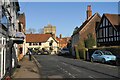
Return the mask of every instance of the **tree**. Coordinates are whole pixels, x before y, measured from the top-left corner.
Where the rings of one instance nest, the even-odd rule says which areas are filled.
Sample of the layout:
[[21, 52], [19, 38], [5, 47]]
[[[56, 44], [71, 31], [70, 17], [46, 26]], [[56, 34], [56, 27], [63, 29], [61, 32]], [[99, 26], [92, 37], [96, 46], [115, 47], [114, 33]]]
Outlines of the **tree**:
[[39, 30], [38, 28], [38, 33], [43, 34], [44, 32], [44, 28], [40, 28]]
[[86, 49], [87, 48], [93, 48], [93, 46], [96, 46], [96, 42], [95, 39], [94, 39], [92, 34], [90, 32], [87, 36], [87, 39], [84, 41]]
[[33, 28], [30, 28], [26, 30], [27, 35], [28, 34], [33, 33], [33, 34], [37, 31]]

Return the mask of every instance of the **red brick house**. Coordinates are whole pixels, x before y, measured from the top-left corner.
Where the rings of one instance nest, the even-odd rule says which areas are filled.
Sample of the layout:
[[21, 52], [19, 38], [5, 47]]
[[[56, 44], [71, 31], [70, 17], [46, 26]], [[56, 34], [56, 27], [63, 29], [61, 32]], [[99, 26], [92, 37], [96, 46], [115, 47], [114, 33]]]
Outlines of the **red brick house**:
[[102, 18], [99, 24], [96, 29], [96, 33], [97, 35], [96, 34], [97, 40], [97, 45], [100, 46], [120, 46], [120, 14], [103, 14]]
[[58, 41], [58, 47], [61, 48], [67, 47], [67, 45], [70, 39], [70, 37], [62, 37], [61, 33], [59, 39], [57, 36], [56, 40]]
[[85, 20], [85, 21], [78, 29], [77, 27], [73, 33], [71, 41], [72, 39], [72, 47], [73, 51], [72, 49], [73, 56], [75, 54], [74, 51], [75, 44], [76, 45], [80, 42], [78, 41], [82, 41], [83, 45], [84, 44], [84, 40], [86, 40], [88, 35], [91, 34], [96, 41], [96, 34], [95, 30], [97, 25], [100, 21], [101, 20], [101, 16], [97, 13], [96, 12], [93, 16], [92, 13], [91, 7], [92, 6], [88, 5], [86, 13], [87, 13], [87, 20]]

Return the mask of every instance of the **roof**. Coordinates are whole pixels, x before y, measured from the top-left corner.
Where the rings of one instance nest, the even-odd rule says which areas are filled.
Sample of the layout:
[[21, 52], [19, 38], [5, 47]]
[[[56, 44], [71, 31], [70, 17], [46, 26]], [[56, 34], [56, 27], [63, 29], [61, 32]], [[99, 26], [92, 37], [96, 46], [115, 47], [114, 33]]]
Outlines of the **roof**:
[[56, 38], [58, 42], [59, 40], [59, 43], [65, 44], [68, 43], [69, 39], [70, 41], [70, 37], [65, 37], [63, 38]]
[[103, 14], [110, 22], [117, 30], [119, 28], [120, 30], [120, 14]]
[[72, 36], [76, 34], [84, 27], [95, 17], [95, 15], [98, 15], [100, 17], [99, 13], [95, 13], [95, 14], [89, 18], [79, 27], [77, 31], [74, 32]]
[[26, 34], [26, 42], [46, 42], [51, 36], [52, 38], [51, 34]]

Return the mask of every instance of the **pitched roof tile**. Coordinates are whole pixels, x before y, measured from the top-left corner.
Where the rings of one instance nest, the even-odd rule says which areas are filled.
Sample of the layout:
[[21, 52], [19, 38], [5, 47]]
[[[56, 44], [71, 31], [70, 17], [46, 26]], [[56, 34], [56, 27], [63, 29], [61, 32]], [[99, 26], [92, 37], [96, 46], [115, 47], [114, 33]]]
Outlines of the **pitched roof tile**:
[[51, 36], [52, 38], [51, 34], [26, 34], [26, 42], [46, 42]]

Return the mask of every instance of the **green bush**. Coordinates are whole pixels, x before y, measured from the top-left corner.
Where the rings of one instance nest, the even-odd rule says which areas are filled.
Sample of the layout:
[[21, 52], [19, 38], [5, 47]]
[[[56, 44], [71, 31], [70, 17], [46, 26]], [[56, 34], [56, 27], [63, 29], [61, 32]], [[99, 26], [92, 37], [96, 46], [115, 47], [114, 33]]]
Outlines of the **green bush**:
[[90, 32], [87, 36], [87, 38], [88, 39], [84, 40], [85, 47], [88, 48], [93, 48], [91, 47], [96, 46], [96, 41], [93, 37], [91, 33]]

